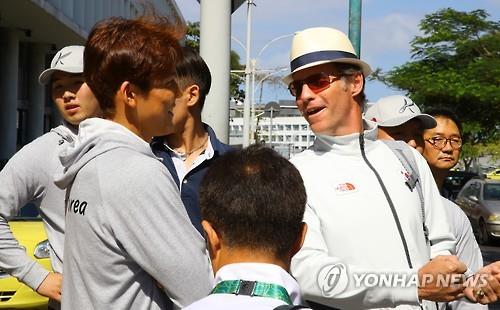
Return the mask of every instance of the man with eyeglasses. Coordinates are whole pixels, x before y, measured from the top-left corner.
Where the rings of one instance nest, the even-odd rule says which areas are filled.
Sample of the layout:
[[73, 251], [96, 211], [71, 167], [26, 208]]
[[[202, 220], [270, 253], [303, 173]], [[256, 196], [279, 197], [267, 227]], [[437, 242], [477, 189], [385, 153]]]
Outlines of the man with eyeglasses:
[[[427, 161], [429, 165], [439, 190], [442, 191], [444, 181], [450, 170], [458, 163], [461, 151], [462, 143], [462, 126], [460, 121], [456, 115], [450, 110], [443, 108], [436, 108], [425, 111], [430, 115], [434, 117], [437, 123], [435, 127], [423, 130], [423, 139], [425, 142], [422, 154]], [[457, 256], [466, 263], [470, 270], [476, 273], [483, 267], [483, 261], [481, 251], [474, 236], [470, 222], [459, 206], [447, 199], [443, 198], [455, 237], [457, 240]], [[450, 304], [450, 309], [487, 309], [487, 306], [478, 304], [472, 304], [462, 300]], [[483, 289], [474, 289], [474, 297], [478, 302], [486, 303], [495, 296], [494, 291], [490, 290], [490, 295], [483, 293], [487, 290]], [[495, 284], [494, 279], [490, 279], [490, 286], [498, 286], [498, 280]]]
[[433, 109], [428, 111], [428, 114], [433, 115], [437, 122], [437, 126], [424, 130], [423, 135], [423, 139], [425, 143], [422, 154], [426, 158], [438, 187], [441, 191], [445, 179], [448, 174], [450, 169], [454, 167], [458, 163], [461, 151], [462, 143], [462, 128], [461, 123], [454, 113], [445, 109]]
[[[458, 161], [462, 142], [461, 137], [461, 125], [457, 117], [450, 111], [442, 109], [429, 111], [425, 114], [421, 113], [419, 108], [410, 98], [400, 95], [396, 95], [381, 98], [376, 102], [366, 106], [364, 115], [365, 119], [376, 121], [379, 127], [378, 139], [385, 140], [398, 140], [403, 141], [418, 151], [427, 160], [439, 189], [441, 190], [444, 180], [449, 171]], [[470, 273], [476, 273], [483, 265], [482, 254], [473, 234], [470, 222], [464, 212], [455, 204], [442, 196], [442, 199], [453, 234], [456, 240], [456, 256], [468, 266]], [[464, 299], [460, 299], [449, 303], [441, 303], [439, 308], [456, 310], [475, 309], [487, 309], [487, 306], [470, 302]]]
[[[365, 77], [371, 73], [370, 66], [359, 59], [346, 35], [333, 28], [318, 27], [297, 32], [293, 38], [291, 50], [291, 74], [284, 78], [297, 105], [316, 136], [314, 146], [291, 159], [302, 175], [309, 199], [304, 218], [309, 227], [303, 247], [292, 259], [291, 271], [298, 281], [305, 298], [314, 309], [370, 309], [402, 306], [406, 309], [435, 309], [435, 303], [427, 301], [448, 301], [463, 296], [459, 278], [457, 285], [439, 286], [436, 281], [439, 276], [461, 276], [467, 267], [451, 254], [454, 250], [454, 240], [449, 226], [441, 222], [446, 216], [438, 191], [426, 162], [421, 156], [417, 160], [425, 201], [425, 218], [423, 218], [419, 195], [415, 189], [412, 177], [389, 147], [377, 139], [377, 124], [362, 119]], [[370, 282], [382, 278], [391, 278], [390, 283]], [[423, 226], [429, 229], [427, 235]]]

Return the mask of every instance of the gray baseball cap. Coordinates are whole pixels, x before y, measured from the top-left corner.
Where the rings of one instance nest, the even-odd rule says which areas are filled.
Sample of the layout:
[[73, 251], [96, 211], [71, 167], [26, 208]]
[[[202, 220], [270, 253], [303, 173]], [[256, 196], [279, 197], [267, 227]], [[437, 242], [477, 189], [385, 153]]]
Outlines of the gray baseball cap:
[[51, 81], [51, 77], [54, 72], [59, 71], [70, 73], [83, 73], [83, 58], [84, 46], [72, 45], [74, 46], [67, 46], [58, 51], [52, 60], [50, 67], [42, 72], [39, 77], [39, 82], [42, 84], [46, 84]]
[[422, 113], [418, 106], [408, 97], [400, 95], [394, 95], [392, 96], [382, 97], [375, 103], [367, 105], [365, 109], [364, 118], [368, 120], [374, 121], [381, 127], [395, 127], [403, 124], [415, 118], [420, 120], [424, 129], [434, 128], [437, 124], [436, 120], [430, 115]]

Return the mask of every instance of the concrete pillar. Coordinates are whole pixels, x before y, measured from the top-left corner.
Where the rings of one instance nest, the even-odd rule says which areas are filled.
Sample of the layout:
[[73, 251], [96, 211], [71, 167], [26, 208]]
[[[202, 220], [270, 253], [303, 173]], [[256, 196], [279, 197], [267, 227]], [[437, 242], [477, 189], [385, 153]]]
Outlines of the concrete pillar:
[[229, 132], [228, 133], [229, 124], [230, 74], [230, 46], [231, 24], [231, 0], [201, 0], [200, 29], [200, 54], [207, 63], [210, 69], [212, 77], [212, 86], [206, 100], [202, 114], [203, 121], [209, 124], [214, 130], [221, 141], [228, 144]]
[[26, 123], [27, 134], [26, 138], [28, 143], [35, 139], [43, 134], [44, 124], [45, 86], [40, 84], [38, 81], [39, 74], [45, 69], [45, 60], [46, 54], [49, 50], [49, 46], [45, 44], [35, 43], [30, 44], [30, 57], [28, 85], [29, 89], [28, 99], [29, 105], [27, 116], [27, 125]]
[[19, 51], [19, 34], [17, 30], [6, 28], [0, 28], [0, 59], [0, 149], [0, 168], [16, 151], [17, 129], [18, 86], [18, 73]]

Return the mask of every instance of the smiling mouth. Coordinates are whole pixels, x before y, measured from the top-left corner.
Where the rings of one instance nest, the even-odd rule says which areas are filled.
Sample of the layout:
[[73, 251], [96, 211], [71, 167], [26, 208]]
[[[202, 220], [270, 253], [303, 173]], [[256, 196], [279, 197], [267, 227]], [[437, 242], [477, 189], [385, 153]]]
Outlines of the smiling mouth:
[[318, 113], [324, 109], [324, 107], [315, 107], [317, 108], [312, 108], [307, 110], [306, 113], [306, 115], [310, 116]]

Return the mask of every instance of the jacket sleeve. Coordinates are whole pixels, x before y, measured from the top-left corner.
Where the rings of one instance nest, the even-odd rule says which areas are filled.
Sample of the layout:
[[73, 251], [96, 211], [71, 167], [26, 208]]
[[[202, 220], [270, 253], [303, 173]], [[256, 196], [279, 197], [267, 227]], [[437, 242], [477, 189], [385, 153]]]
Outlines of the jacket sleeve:
[[18, 214], [20, 209], [27, 203], [34, 200], [37, 204], [42, 197], [44, 190], [45, 179], [39, 168], [44, 164], [36, 163], [33, 159], [33, 154], [29, 147], [25, 147], [12, 157], [0, 173], [0, 268], [35, 290], [36, 290], [44, 279], [48, 275], [49, 271], [28, 256], [24, 248], [20, 246], [18, 241], [11, 232], [8, 221], [12, 217]]
[[[110, 208], [113, 213], [108, 215], [112, 228], [120, 243], [131, 257], [150, 275], [161, 285], [177, 307], [182, 308], [208, 295], [212, 287], [213, 277], [204, 239], [192, 225], [185, 210], [174, 182], [164, 166], [159, 161], [157, 166], [148, 167], [134, 175], [134, 182], [138, 185], [125, 192], [122, 188], [118, 196], [114, 198], [116, 204]], [[152, 175], [158, 176], [158, 170], [162, 171], [162, 176], [151, 180]]]
[[451, 229], [450, 222], [443, 204], [442, 198], [440, 194], [430, 169], [426, 161], [416, 150], [412, 149], [418, 166], [424, 199], [425, 213], [425, 223], [429, 231], [429, 239], [431, 242], [431, 259], [439, 255], [455, 255], [456, 251], [455, 247], [456, 241]]
[[[292, 259], [291, 271], [298, 281], [305, 300], [311, 301], [341, 309], [365, 309], [370, 308], [393, 307], [402, 304], [418, 305], [417, 270], [407, 268], [399, 270], [394, 269], [388, 270], [379, 270], [358, 265], [347, 264], [328, 251], [325, 241], [322, 235], [321, 222], [312, 207], [307, 205], [304, 219], [308, 226], [306, 237], [302, 248]], [[403, 284], [396, 287], [385, 287], [381, 285], [370, 285], [370, 281], [364, 279], [370, 274], [385, 274], [395, 276]]]

